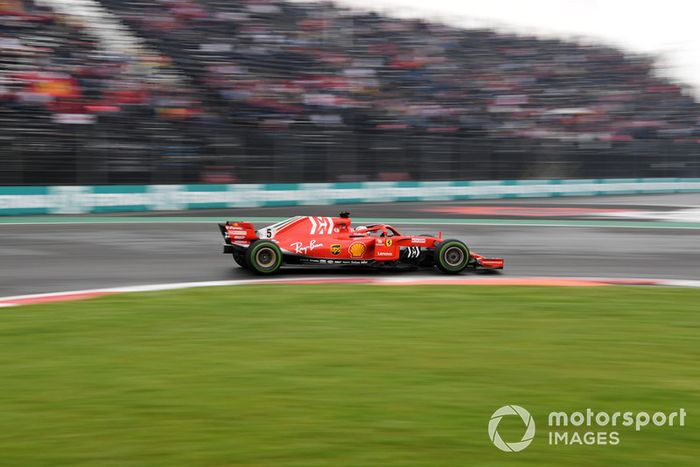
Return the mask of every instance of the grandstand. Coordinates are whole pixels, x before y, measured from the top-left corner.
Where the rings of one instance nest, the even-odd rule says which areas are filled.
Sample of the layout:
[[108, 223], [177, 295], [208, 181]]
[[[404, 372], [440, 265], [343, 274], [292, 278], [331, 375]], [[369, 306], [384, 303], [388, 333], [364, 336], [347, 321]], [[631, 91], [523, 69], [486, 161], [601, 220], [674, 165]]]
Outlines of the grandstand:
[[700, 176], [700, 107], [679, 85], [655, 76], [653, 58], [606, 47], [503, 34], [488, 30], [467, 30], [416, 20], [399, 20], [351, 10], [328, 3], [288, 3], [276, 1], [178, 0], [101, 0], [101, 5], [142, 40], [146, 48], [129, 56], [105, 49], [79, 20], [25, 0], [1, 0], [0, 12], [0, 184], [58, 184], [232, 182], [294, 182], [380, 180], [626, 177]]

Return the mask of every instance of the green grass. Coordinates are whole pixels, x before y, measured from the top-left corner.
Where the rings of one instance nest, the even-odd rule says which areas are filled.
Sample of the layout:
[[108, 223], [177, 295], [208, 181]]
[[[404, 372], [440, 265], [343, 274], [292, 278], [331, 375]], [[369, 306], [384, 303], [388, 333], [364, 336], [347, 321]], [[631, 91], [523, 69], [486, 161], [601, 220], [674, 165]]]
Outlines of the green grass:
[[[698, 465], [700, 454], [700, 292], [686, 289], [606, 288], [319, 286], [266, 285], [113, 296], [89, 301], [4, 309], [0, 311], [0, 465], [47, 465], [320, 466], [625, 465]], [[687, 412], [686, 427], [619, 428], [621, 443], [617, 446], [548, 446], [546, 416], [554, 410], [574, 411], [589, 408], [599, 411], [673, 411], [683, 407]], [[532, 413], [539, 429], [532, 445], [520, 453], [499, 452], [488, 440], [487, 423], [495, 408], [508, 404], [520, 404]], [[501, 432], [508, 442], [518, 440], [523, 428], [511, 417], [504, 419]]]

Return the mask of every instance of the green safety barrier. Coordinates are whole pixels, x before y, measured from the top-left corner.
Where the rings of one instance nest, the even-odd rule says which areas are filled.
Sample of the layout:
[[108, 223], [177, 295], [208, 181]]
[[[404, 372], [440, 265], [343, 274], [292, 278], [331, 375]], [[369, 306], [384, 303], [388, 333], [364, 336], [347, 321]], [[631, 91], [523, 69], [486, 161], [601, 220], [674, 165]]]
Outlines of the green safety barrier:
[[700, 192], [700, 179], [672, 178], [648, 179], [526, 180], [486, 181], [404, 182], [379, 182], [288, 184], [222, 184], [154, 185], [68, 186], [0, 187], [0, 215], [106, 213], [115, 212], [208, 209], [216, 208], [254, 207], [387, 202], [486, 199], [662, 193]]

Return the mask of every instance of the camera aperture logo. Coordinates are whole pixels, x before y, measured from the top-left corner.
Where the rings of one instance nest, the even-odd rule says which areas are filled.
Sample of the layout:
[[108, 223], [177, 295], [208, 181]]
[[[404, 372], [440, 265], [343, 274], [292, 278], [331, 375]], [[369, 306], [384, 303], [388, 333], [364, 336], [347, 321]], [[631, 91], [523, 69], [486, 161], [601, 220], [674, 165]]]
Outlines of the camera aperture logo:
[[[548, 434], [548, 446], [563, 445], [569, 446], [578, 445], [599, 446], [604, 445], [615, 446], [620, 444], [621, 438], [619, 428], [633, 429], [637, 432], [650, 425], [658, 427], [684, 427], [687, 413], [683, 408], [669, 413], [658, 411], [652, 413], [646, 412], [617, 411], [613, 412], [597, 411], [588, 408], [583, 411], [578, 411], [569, 413], [562, 411], [554, 411], [549, 413], [547, 422]], [[523, 450], [531, 444], [535, 436], [535, 420], [528, 411], [519, 405], [506, 405], [496, 410], [491, 417], [488, 426], [489, 438], [498, 449], [505, 452], [518, 452]], [[520, 441], [508, 442], [504, 441], [498, 432], [498, 426], [504, 416], [519, 416], [524, 424], [524, 433]]]
[[[489, 436], [491, 440], [497, 448], [505, 452], [518, 452], [528, 447], [534, 438], [536, 429], [534, 419], [527, 410], [517, 405], [508, 405], [500, 408], [495, 411], [491, 417], [488, 427]], [[501, 437], [497, 430], [499, 424], [504, 416], [511, 416], [513, 415], [520, 416], [525, 426], [525, 431], [520, 441], [516, 442], [505, 442]]]

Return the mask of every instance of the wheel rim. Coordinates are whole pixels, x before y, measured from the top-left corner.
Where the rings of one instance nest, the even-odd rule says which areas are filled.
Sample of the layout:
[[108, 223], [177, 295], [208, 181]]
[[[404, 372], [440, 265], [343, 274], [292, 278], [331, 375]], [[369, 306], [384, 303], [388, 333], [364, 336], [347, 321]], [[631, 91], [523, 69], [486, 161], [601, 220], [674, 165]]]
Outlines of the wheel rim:
[[277, 258], [277, 254], [273, 249], [269, 248], [262, 248], [257, 251], [255, 257], [256, 261], [261, 267], [268, 268], [274, 266]]
[[445, 261], [449, 266], [454, 267], [461, 265], [464, 260], [465, 254], [463, 250], [457, 246], [453, 246], [446, 249], [443, 256]]

